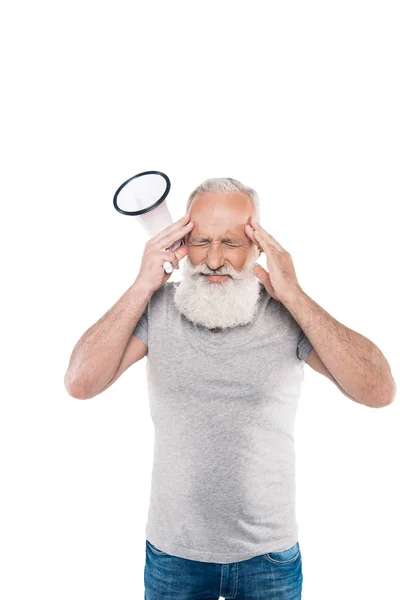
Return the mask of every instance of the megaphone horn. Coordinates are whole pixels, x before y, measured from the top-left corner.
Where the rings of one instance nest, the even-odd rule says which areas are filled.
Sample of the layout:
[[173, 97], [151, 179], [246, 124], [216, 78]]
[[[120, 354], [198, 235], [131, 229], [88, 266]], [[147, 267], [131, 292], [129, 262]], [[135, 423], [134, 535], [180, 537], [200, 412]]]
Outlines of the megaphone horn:
[[[153, 237], [173, 223], [169, 210], [165, 201], [171, 186], [168, 176], [162, 172], [158, 171], [145, 171], [134, 176], [125, 181], [117, 190], [113, 199], [113, 203], [116, 210], [122, 214], [136, 217], [151, 239]], [[170, 273], [174, 270], [171, 262], [165, 261], [163, 265], [165, 273]], [[169, 251], [173, 251], [183, 244], [184, 240], [178, 240], [170, 247], [166, 249]]]

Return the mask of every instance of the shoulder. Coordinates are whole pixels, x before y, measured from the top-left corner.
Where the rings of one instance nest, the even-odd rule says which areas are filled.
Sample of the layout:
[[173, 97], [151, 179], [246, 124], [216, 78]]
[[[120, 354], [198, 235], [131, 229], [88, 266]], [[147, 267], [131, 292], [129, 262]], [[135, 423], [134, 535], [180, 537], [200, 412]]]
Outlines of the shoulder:
[[173, 302], [173, 293], [176, 282], [168, 281], [155, 291], [151, 297], [149, 303], [150, 308], [154, 314], [159, 313], [160, 310], [164, 309]]
[[163, 298], [169, 296], [171, 296], [173, 288], [176, 282], [168, 281], [167, 282], [158, 288], [153, 294], [151, 298], [154, 302], [158, 302]]
[[270, 317], [276, 325], [280, 327], [284, 331], [289, 334], [298, 337], [301, 333], [301, 329], [299, 325], [285, 305], [280, 301], [273, 299], [268, 293], [268, 310]]

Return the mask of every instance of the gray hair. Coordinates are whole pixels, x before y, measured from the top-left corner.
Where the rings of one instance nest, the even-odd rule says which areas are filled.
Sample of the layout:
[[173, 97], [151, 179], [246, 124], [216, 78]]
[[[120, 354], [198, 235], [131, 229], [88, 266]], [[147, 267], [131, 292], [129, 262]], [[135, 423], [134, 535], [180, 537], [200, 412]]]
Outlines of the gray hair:
[[238, 180], [231, 178], [209, 178], [200, 184], [189, 196], [186, 207], [186, 212], [189, 212], [194, 199], [197, 194], [212, 192], [219, 192], [230, 193], [241, 192], [248, 196], [254, 206], [256, 215], [256, 220], [260, 222], [260, 207], [259, 198], [256, 191], [254, 189], [243, 184]]

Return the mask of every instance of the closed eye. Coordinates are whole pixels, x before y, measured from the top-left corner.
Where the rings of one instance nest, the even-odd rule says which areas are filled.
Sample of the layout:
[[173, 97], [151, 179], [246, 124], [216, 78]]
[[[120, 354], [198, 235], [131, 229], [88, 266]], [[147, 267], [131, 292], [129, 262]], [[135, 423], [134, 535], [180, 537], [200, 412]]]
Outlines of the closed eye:
[[[197, 244], [192, 243], [191, 245], [195, 247], [200, 247], [205, 246], [210, 244], [207, 242], [204, 243], [195, 243]], [[240, 247], [239, 245], [235, 244], [224, 243], [224, 245], [228, 246], [232, 248], [236, 248]]]

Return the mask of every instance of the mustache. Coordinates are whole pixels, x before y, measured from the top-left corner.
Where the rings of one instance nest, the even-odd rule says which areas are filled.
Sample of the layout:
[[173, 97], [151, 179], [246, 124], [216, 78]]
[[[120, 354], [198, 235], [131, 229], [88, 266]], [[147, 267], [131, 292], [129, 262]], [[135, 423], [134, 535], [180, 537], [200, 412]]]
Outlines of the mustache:
[[229, 264], [220, 265], [217, 269], [212, 269], [206, 263], [195, 265], [193, 265], [188, 257], [187, 258], [183, 265], [183, 275], [189, 275], [197, 279], [205, 275], [224, 275], [234, 280], [240, 280], [255, 277], [253, 270], [254, 261], [248, 262], [242, 270], [237, 270]]
[[229, 273], [225, 273], [217, 271], [213, 272], [206, 272], [202, 271], [198, 273], [201, 275], [225, 275], [230, 276], [230, 274]]

